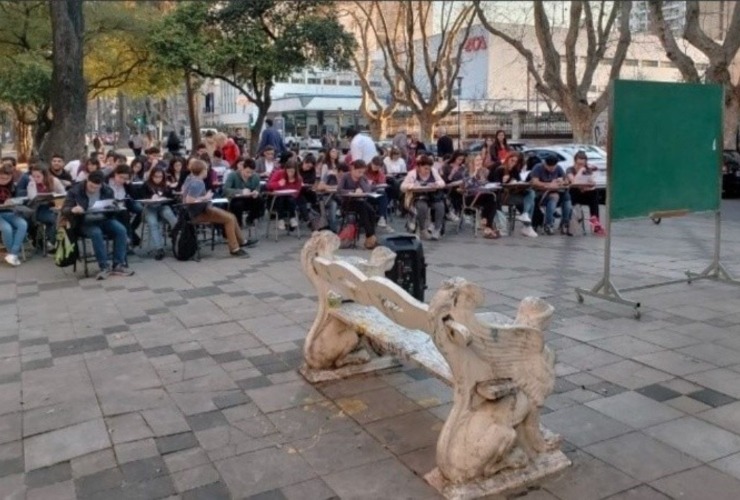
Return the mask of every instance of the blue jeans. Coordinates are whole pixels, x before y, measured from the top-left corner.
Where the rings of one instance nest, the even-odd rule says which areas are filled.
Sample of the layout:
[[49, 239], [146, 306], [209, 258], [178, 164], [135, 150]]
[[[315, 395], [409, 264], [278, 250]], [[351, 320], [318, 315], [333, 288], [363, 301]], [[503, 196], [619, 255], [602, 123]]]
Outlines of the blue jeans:
[[0, 230], [2, 237], [3, 244], [6, 248], [9, 254], [18, 255], [20, 254], [25, 237], [27, 233], [28, 223], [20, 216], [8, 211], [4, 211], [0, 213]]
[[91, 240], [96, 260], [100, 268], [104, 269], [108, 267], [108, 258], [104, 236], [106, 236], [113, 240], [113, 266], [126, 264], [127, 247], [127, 231], [124, 225], [116, 219], [107, 219], [83, 224], [82, 228], [82, 233]]
[[572, 210], [572, 206], [569, 194], [566, 192], [564, 193], [550, 192], [545, 195], [544, 205], [545, 203], [545, 225], [552, 227], [554, 226], [554, 213], [558, 205], [562, 205], [562, 215], [561, 224], [568, 224], [570, 220]]
[[370, 203], [375, 206], [379, 217], [387, 218], [388, 208], [389, 203], [387, 195], [384, 193], [378, 198], [369, 198]]
[[177, 219], [169, 205], [161, 205], [160, 206], [146, 207], [144, 210], [144, 216], [151, 238], [151, 246], [156, 250], [160, 250], [164, 248], [165, 242], [160, 226], [160, 221], [163, 220], [167, 222], [170, 228], [174, 227], [177, 221]]
[[54, 243], [56, 236], [56, 225], [57, 215], [52, 211], [50, 206], [46, 205], [42, 205], [37, 208], [36, 216], [36, 220], [45, 225], [46, 241], [49, 242]]
[[330, 230], [335, 233], [339, 232], [338, 231], [337, 216], [338, 203], [333, 195], [325, 205], [326, 216], [328, 225]]

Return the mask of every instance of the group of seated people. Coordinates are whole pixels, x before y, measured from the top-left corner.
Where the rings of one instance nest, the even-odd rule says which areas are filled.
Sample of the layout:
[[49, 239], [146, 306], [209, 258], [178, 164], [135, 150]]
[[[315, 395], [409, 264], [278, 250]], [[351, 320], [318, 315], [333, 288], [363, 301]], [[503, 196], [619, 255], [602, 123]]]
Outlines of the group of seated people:
[[[33, 160], [25, 173], [18, 170], [14, 158], [3, 158], [0, 167], [0, 205], [8, 205], [14, 198], [27, 197], [26, 211], [0, 210], [0, 228], [8, 265], [20, 266], [20, 251], [28, 231], [39, 227], [48, 250], [53, 250], [57, 227], [61, 224], [90, 239], [100, 269], [98, 280], [111, 275], [130, 275], [127, 257], [142, 241], [136, 230], [144, 223], [150, 236], [149, 249], [159, 261], [165, 256], [166, 236], [177, 221], [177, 208], [186, 210], [195, 223], [209, 223], [220, 226], [232, 256], [249, 256], [244, 249], [258, 242], [244, 236], [244, 224], [250, 227], [265, 215], [266, 207], [277, 220], [278, 230], [294, 231], [301, 223], [311, 223], [311, 229], [326, 228], [339, 233], [349, 221], [364, 232], [367, 249], [377, 246], [376, 227], [392, 231], [387, 221], [392, 210], [405, 217], [407, 230], [418, 233], [422, 239], [439, 240], [444, 234], [446, 221], [457, 223], [470, 212], [476, 212], [484, 238], [495, 239], [506, 233], [508, 224], [502, 210], [505, 205], [516, 208], [524, 236], [536, 237], [535, 207], [542, 207], [542, 231], [554, 235], [558, 216], [560, 233], [570, 235], [569, 223], [573, 204], [588, 205], [595, 234], [604, 234], [598, 219], [598, 195], [589, 179], [590, 169], [584, 152], [577, 153], [574, 166], [565, 172], [552, 157], [534, 166], [525, 180], [522, 154], [509, 150], [497, 164], [485, 166], [485, 156], [457, 151], [440, 159], [423, 153], [415, 157], [412, 170], [396, 148], [367, 162], [346, 156], [334, 147], [320, 153], [319, 157], [287, 152], [277, 159], [274, 148], [267, 146], [256, 159], [242, 156], [222, 172], [202, 144], [190, 158], [170, 157], [165, 161], [155, 146], [127, 164], [127, 157], [109, 150], [102, 163], [96, 154], [64, 164], [64, 158], [54, 154], [48, 166]], [[114, 216], [90, 211], [98, 201], [114, 200], [119, 208]], [[43, 195], [65, 196], [58, 210], [50, 197], [34, 204]], [[225, 209], [213, 206], [212, 200], [219, 195], [228, 199]], [[105, 238], [113, 241], [112, 263], [106, 251]], [[174, 203], [140, 203], [144, 200], [178, 201]]]

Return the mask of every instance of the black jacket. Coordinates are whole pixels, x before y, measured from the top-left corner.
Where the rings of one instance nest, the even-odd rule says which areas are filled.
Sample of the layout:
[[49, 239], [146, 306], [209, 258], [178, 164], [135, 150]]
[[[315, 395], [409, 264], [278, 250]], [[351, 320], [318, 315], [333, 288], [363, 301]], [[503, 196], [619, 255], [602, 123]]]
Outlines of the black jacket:
[[[76, 184], [68, 191], [62, 208], [62, 213], [66, 216], [70, 216], [74, 215], [71, 210], [78, 205], [82, 207], [83, 209], [88, 210], [89, 206], [89, 198], [86, 189], [87, 180]], [[114, 195], [113, 190], [105, 184], [102, 184], [100, 192], [100, 200], [113, 199]]]

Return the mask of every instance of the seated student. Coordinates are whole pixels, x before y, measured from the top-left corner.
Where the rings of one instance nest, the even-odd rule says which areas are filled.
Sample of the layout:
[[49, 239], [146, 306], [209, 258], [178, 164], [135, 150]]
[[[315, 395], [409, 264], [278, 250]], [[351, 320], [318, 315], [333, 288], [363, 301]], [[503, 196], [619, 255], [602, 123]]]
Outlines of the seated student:
[[75, 182], [82, 182], [87, 179], [90, 173], [101, 170], [101, 166], [99, 160], [96, 158], [90, 158], [81, 163], [81, 165], [77, 172], [75, 178]]
[[599, 211], [598, 194], [595, 188], [595, 181], [592, 174], [597, 170], [589, 167], [587, 163], [587, 154], [583, 151], [578, 151], [574, 157], [574, 166], [567, 169], [566, 174], [568, 184], [577, 184], [591, 186], [589, 187], [571, 187], [569, 190], [572, 204], [585, 205], [589, 207], [590, 216], [589, 223], [591, 224], [594, 234], [602, 236], [606, 234], [599, 218]]
[[[342, 202], [342, 210], [356, 213], [359, 219], [359, 225], [364, 229], [365, 235], [365, 240], [364, 245], [366, 249], [374, 249], [377, 245], [377, 239], [375, 235], [375, 215], [371, 206], [365, 198], [355, 198], [345, 197]], [[347, 173], [342, 174], [337, 188], [338, 194], [347, 193], [368, 193], [372, 191], [371, 187], [365, 176], [367, 167], [363, 160], [356, 160], [352, 162], [352, 169]]]
[[[429, 192], [414, 194], [412, 189], [417, 187], [436, 186], [441, 189], [446, 185], [437, 171], [432, 168], [433, 160], [431, 156], [421, 154], [415, 165], [415, 169], [407, 174], [401, 186], [401, 191], [410, 197], [410, 203], [406, 203], [410, 213], [407, 225], [411, 232], [415, 232], [418, 223], [422, 238], [427, 239], [438, 240], [441, 236], [445, 217], [444, 194], [441, 190]], [[434, 225], [431, 235], [428, 230], [430, 211], [433, 211]]]
[[179, 191], [183, 184], [187, 175], [187, 172], [184, 168], [185, 159], [179, 157], [175, 157], [170, 160], [169, 165], [166, 169], [166, 180], [169, 187], [175, 191]]
[[464, 185], [465, 201], [470, 205], [481, 208], [481, 224], [484, 237], [490, 239], [496, 239], [500, 237], [501, 233], [495, 226], [495, 216], [499, 206], [496, 195], [492, 192], [487, 192], [481, 189], [488, 183], [488, 169], [483, 166], [483, 158], [479, 155], [471, 155], [468, 161], [467, 169], [464, 172]]
[[317, 170], [316, 159], [310, 152], [300, 162], [301, 166], [299, 172], [303, 182], [302, 195], [306, 201], [309, 207], [318, 208], [318, 197], [315, 189], [318, 184], [319, 178]]
[[[130, 178], [131, 172], [130, 167], [124, 164], [116, 166], [109, 180], [108, 185], [114, 193], [114, 199], [124, 204], [127, 212], [121, 215], [121, 221], [127, 229], [132, 245], [136, 247], [140, 245], [140, 238], [136, 232], [142, 220], [143, 206], [135, 200], [131, 189]], [[133, 221], [130, 220], [129, 213], [134, 215]]]
[[272, 175], [273, 171], [279, 168], [279, 165], [275, 158], [275, 149], [271, 146], [266, 146], [259, 159], [256, 160], [256, 171], [261, 178], [268, 178]]
[[[535, 193], [533, 189], [528, 188], [505, 193], [506, 199], [506, 204], [516, 207], [520, 214], [515, 218], [523, 224], [521, 231], [522, 235], [528, 237], [537, 237], [537, 232], [533, 229], [531, 225], [535, 202]], [[510, 152], [502, 164], [495, 168], [493, 172], [489, 172], [488, 181], [499, 183], [504, 185], [521, 181], [521, 170], [523, 163], [521, 155], [516, 152]]]
[[[2, 235], [2, 242], [6, 249], [5, 262], [13, 266], [19, 266], [21, 263], [19, 257], [28, 228], [28, 222], [20, 215], [10, 211], [0, 211], [0, 232]], [[0, 204], [6, 204], [10, 203], [10, 199], [15, 197], [16, 193], [13, 181], [13, 170], [6, 165], [0, 166]]]
[[161, 151], [157, 146], [153, 146], [145, 150], [146, 160], [144, 164], [144, 172], [148, 172], [155, 168], [167, 169], [167, 164], [161, 157]]
[[53, 154], [50, 165], [50, 173], [55, 177], [61, 181], [64, 186], [68, 189], [73, 183], [73, 179], [69, 172], [65, 171], [64, 166], [64, 160], [62, 156], [57, 154]]
[[[76, 184], [68, 191], [61, 213], [72, 221], [73, 227], [91, 240], [94, 252], [100, 271], [96, 276], [96, 280], [104, 280], [110, 275], [130, 276], [135, 273], [128, 268], [126, 259], [127, 249], [127, 232], [125, 226], [115, 218], [110, 218], [103, 214], [84, 214], [96, 201], [114, 199], [114, 191], [104, 183], [105, 177], [102, 171], [91, 172], [85, 181]], [[110, 265], [104, 236], [113, 240], [113, 266]]]
[[[387, 179], [384, 170], [383, 161], [380, 156], [375, 156], [370, 163], [366, 171], [365, 175], [372, 189], [375, 189], [375, 186], [385, 184]], [[376, 227], [387, 228], [388, 204], [388, 197], [386, 191], [377, 194], [382, 194], [381, 197], [369, 199], [369, 201], [376, 209], [379, 218]]]
[[[319, 183], [317, 189], [324, 192], [328, 187], [337, 186], [341, 175], [338, 169], [338, 164], [335, 162], [327, 162], [322, 165]], [[336, 233], [338, 231], [337, 218], [337, 213], [338, 205], [336, 196], [330, 195], [323, 199], [325, 213], [330, 230]]]
[[[160, 223], [163, 221], [167, 223], [170, 229], [174, 227], [178, 219], [173, 212], [171, 206], [166, 204], [159, 204], [145, 207], [143, 213], [151, 238], [152, 246], [155, 251], [154, 260], [163, 260], [165, 253], [164, 249], [165, 243]], [[162, 168], [156, 167], [149, 172], [149, 176], [144, 186], [144, 195], [145, 199], [171, 199], [172, 195], [171, 190], [166, 182], [165, 173]]]
[[[39, 194], [66, 194], [66, 189], [60, 180], [50, 174], [48, 169], [44, 165], [35, 164], [28, 168], [32, 180], [28, 186], [28, 196], [29, 200], [35, 200]], [[35, 219], [45, 225], [47, 250], [53, 250], [56, 237], [56, 227], [57, 215], [52, 209], [52, 202], [50, 201], [37, 205]]]
[[387, 182], [389, 186], [387, 191], [389, 199], [394, 200], [398, 202], [401, 201], [401, 195], [400, 186], [401, 178], [406, 175], [407, 172], [406, 163], [398, 148], [392, 147], [389, 152], [389, 155], [384, 158], [384, 165], [387, 178]]
[[274, 170], [267, 183], [267, 191], [273, 191], [286, 190], [290, 189], [296, 191], [294, 195], [290, 196], [279, 196], [274, 201], [274, 208], [278, 214], [278, 229], [285, 230], [285, 220], [288, 220], [289, 227], [292, 230], [298, 227], [298, 221], [294, 215], [297, 209], [301, 217], [305, 221], [307, 209], [305, 199], [301, 196], [301, 192], [303, 185], [303, 181], [301, 177], [298, 173], [298, 162], [294, 159], [290, 159], [285, 163], [283, 168]]
[[256, 220], [260, 218], [264, 213], [264, 204], [260, 194], [260, 180], [259, 176], [255, 171], [255, 162], [250, 158], [236, 160], [237, 170], [229, 172], [224, 183], [224, 195], [230, 199], [229, 209], [235, 216], [240, 229], [242, 225], [243, 214], [247, 212], [247, 226], [253, 226]]
[[[461, 181], [465, 178], [466, 174], [465, 162], [466, 158], [466, 153], [460, 150], [455, 150], [448, 161], [446, 161], [440, 170], [440, 175], [446, 184]], [[449, 192], [450, 203], [453, 209], [447, 212], [447, 220], [454, 222], [459, 222], [458, 214], [460, 214], [462, 209], [462, 192], [456, 189]]]
[[[28, 171], [22, 172], [17, 169], [17, 163], [15, 157], [3, 157], [0, 161], [0, 166], [7, 169], [11, 172], [15, 188], [15, 196], [20, 197], [27, 196], [27, 188], [30, 178]], [[30, 160], [29, 165], [33, 164], [34, 160]]]
[[557, 157], [551, 155], [546, 158], [544, 163], [541, 163], [534, 167], [530, 175], [533, 187], [537, 190], [544, 193], [543, 198], [541, 203], [545, 205], [545, 213], [544, 230], [546, 234], [550, 235], [554, 234], [554, 225], [555, 211], [558, 205], [562, 205], [562, 217], [560, 227], [561, 233], [572, 237], [569, 228], [569, 224], [572, 206], [570, 200], [567, 190], [561, 193], [567, 184], [564, 170], [559, 166]]
[[131, 163], [130, 167], [131, 173], [131, 182], [144, 182], [145, 178], [145, 174], [144, 165], [141, 159], [137, 158], [134, 158]]
[[213, 197], [213, 191], [207, 191], [204, 180], [207, 174], [208, 168], [204, 161], [194, 158], [189, 164], [190, 174], [183, 185], [183, 200], [186, 204], [190, 203], [194, 204], [187, 207], [190, 215], [195, 223], [208, 223], [224, 225], [230, 255], [237, 257], [249, 257], [248, 253], [241, 248], [247, 244], [237, 223], [236, 218], [232, 213], [212, 206], [210, 201]]

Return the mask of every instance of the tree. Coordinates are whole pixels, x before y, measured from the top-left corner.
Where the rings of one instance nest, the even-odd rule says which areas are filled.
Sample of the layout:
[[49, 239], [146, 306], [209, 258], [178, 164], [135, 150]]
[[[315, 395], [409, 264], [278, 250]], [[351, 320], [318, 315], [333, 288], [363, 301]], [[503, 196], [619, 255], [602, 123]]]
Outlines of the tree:
[[[397, 91], [398, 87], [398, 79], [391, 76], [389, 65], [382, 65], [382, 69], [378, 68], [373, 55], [376, 45], [371, 23], [372, 17], [376, 15], [376, 6], [372, 5], [368, 9], [368, 17], [363, 16], [358, 9], [346, 9], [340, 12], [340, 16], [347, 18], [349, 24], [353, 30], [356, 38], [359, 42], [357, 50], [352, 54], [351, 60], [362, 87], [362, 98], [360, 106], [360, 110], [368, 121], [371, 135], [380, 140], [386, 138], [388, 121], [393, 115], [398, 107]], [[376, 74], [385, 70], [385, 80], [390, 82], [387, 99], [380, 98], [376, 84]]]
[[[190, 2], [179, 7], [164, 22], [169, 31], [165, 30], [153, 40], [153, 46], [160, 56], [173, 62], [187, 62], [185, 70], [206, 78], [218, 79], [231, 85], [256, 106], [258, 113], [251, 135], [252, 148], [257, 145], [261, 129], [272, 102], [272, 91], [275, 81], [307, 67], [318, 66], [324, 68], [349, 68], [349, 60], [355, 41], [340, 25], [332, 8], [333, 3], [323, 0], [305, 0], [299, 3], [274, 0], [257, 0], [246, 2], [232, 0], [214, 4], [199, 2]], [[176, 40], [190, 43], [179, 51], [176, 57], [165, 55], [173, 46], [172, 38], [164, 38], [165, 33], [177, 34], [183, 37]], [[184, 19], [183, 11], [192, 13], [192, 18]]]
[[[599, 2], [572, 0], [569, 5], [569, 16], [565, 33], [557, 33], [552, 27], [543, 1], [533, 1], [534, 31], [539, 51], [536, 56], [521, 32], [521, 27], [513, 25], [498, 25], [490, 22], [481, 1], [475, 0], [475, 8], [479, 19], [487, 30], [513, 47], [525, 59], [528, 73], [534, 78], [536, 90], [545, 97], [551, 99], [562, 111], [573, 127], [574, 139], [578, 142], [592, 143], [593, 127], [597, 118], [609, 103], [611, 91], [609, 87], [589, 103], [588, 96], [598, 66], [604, 59], [616, 36], [617, 40], [611, 58], [609, 80], [618, 79], [631, 41], [629, 21], [632, 4], [630, 0], [615, 2]], [[558, 39], [564, 34], [564, 54], [559, 53], [554, 39]], [[585, 51], [578, 51], [578, 41], [585, 34]], [[561, 57], [565, 62], [564, 72], [561, 64]], [[579, 57], [583, 62], [579, 64]]]
[[87, 88], [83, 73], [84, 63], [83, 42], [84, 28], [83, 0], [50, 0], [50, 9], [53, 45], [52, 65], [52, 85], [54, 90], [51, 95], [51, 110], [53, 114], [53, 120], [50, 130], [41, 150], [41, 157], [49, 159], [52, 153], [60, 154], [67, 158], [78, 157], [84, 149], [84, 143], [87, 103]]
[[[455, 108], [458, 102], [452, 97], [462, 61], [462, 53], [474, 19], [474, 8], [470, 3], [458, 4], [449, 1], [437, 2], [414, 0], [402, 0], [395, 3], [393, 9], [388, 8], [389, 3], [377, 1], [354, 1], [354, 7], [359, 10], [371, 29], [380, 52], [385, 68], [382, 72], [384, 80], [399, 103], [409, 108], [420, 124], [422, 142], [432, 138], [435, 125]], [[435, 2], [440, 10], [439, 25], [435, 26], [433, 16]]]
[[740, 9], [735, 2], [733, 6], [733, 13], [723, 41], [719, 43], [707, 35], [701, 27], [699, 1], [687, 1], [683, 38], [708, 58], [708, 66], [702, 78], [695, 61], [681, 49], [672, 30], [662, 14], [663, 0], [649, 0], [652, 30], [660, 40], [666, 52], [667, 57], [674, 63], [686, 82], [698, 83], [703, 80], [723, 85], [725, 90], [724, 113], [724, 148], [735, 149], [739, 146], [737, 142], [738, 122], [740, 114], [740, 78], [733, 82], [729, 67], [740, 49]]

